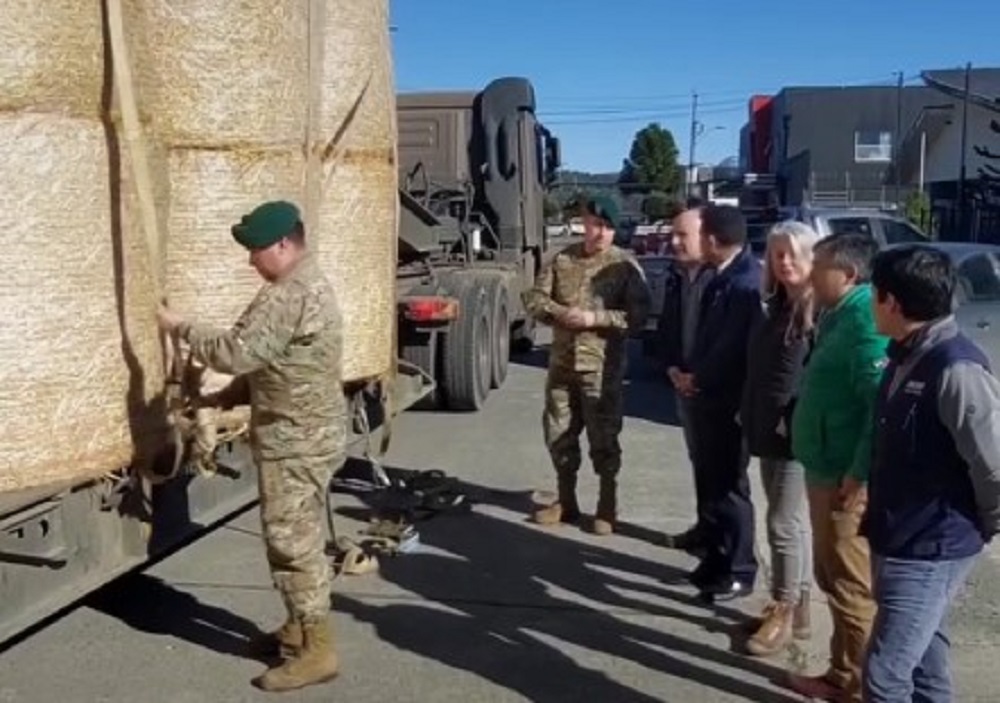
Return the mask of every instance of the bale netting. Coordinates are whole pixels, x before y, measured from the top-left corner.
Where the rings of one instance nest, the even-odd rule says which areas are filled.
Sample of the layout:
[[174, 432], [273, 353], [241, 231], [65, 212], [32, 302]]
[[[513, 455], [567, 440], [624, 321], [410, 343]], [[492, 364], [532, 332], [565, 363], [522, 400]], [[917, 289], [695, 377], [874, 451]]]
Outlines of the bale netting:
[[323, 64], [317, 124], [314, 132], [326, 161], [321, 169], [316, 222], [319, 260], [336, 287], [345, 323], [344, 377], [347, 382], [379, 376], [389, 371], [394, 360], [395, 288], [398, 195], [395, 150], [395, 100], [388, 26], [388, 4], [386, 0], [340, 0], [328, 4], [324, 27]]
[[103, 77], [103, 38], [100, 2], [73, 0], [2, 0], [0, 7], [0, 112], [25, 110], [74, 116], [98, 116], [101, 105]]
[[265, 200], [285, 199], [301, 204], [304, 188], [304, 158], [300, 150], [254, 151], [224, 151], [189, 149], [172, 149], [169, 156], [170, 209], [167, 218], [166, 247], [166, 288], [172, 308], [201, 323], [225, 327], [231, 326], [254, 297], [263, 282], [249, 263], [247, 253], [231, 236], [231, 227], [245, 214]]
[[305, 134], [309, 91], [309, 2], [304, 0], [129, 0], [134, 7], [130, 15], [136, 17], [135, 31], [143, 38], [140, 86], [144, 113], [154, 117], [158, 136], [171, 146], [232, 146], [301, 144]]
[[122, 467], [162, 438], [162, 412], [150, 399], [163, 385], [153, 299], [140, 281], [150, 278], [150, 263], [142, 243], [123, 225], [113, 184], [119, 176], [110, 169], [105, 131], [98, 121], [27, 114], [0, 116], [0, 208], [5, 214], [5, 253], [11, 263], [0, 281], [0, 303], [5, 313], [0, 335], [0, 491], [23, 489], [71, 480], [85, 480]]

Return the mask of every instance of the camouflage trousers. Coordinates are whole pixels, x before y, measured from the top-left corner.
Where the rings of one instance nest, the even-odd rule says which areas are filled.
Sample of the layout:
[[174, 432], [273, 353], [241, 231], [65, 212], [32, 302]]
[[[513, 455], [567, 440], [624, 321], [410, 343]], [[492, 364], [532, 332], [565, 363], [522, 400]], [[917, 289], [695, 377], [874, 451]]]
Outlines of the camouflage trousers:
[[550, 368], [547, 379], [543, 420], [544, 439], [558, 475], [574, 475], [579, 471], [582, 459], [580, 440], [581, 433], [586, 430], [593, 468], [599, 476], [615, 477], [621, 469], [621, 452], [619, 437], [622, 427], [622, 379], [618, 376], [609, 376], [600, 372], [579, 372]]
[[336, 456], [322, 459], [306, 458], [266, 460], [259, 463], [260, 510], [267, 557], [274, 584], [281, 595], [289, 615], [304, 623], [323, 622], [329, 617], [332, 575], [331, 566], [325, 552], [325, 500], [332, 475], [344, 459]]

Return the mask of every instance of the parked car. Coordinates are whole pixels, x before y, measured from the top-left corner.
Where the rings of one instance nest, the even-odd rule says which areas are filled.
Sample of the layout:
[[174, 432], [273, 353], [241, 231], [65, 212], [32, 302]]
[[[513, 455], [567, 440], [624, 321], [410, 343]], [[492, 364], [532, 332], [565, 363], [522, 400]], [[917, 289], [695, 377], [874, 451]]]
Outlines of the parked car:
[[652, 357], [654, 350], [654, 342], [659, 319], [662, 312], [664, 293], [664, 281], [670, 269], [674, 265], [672, 256], [667, 252], [666, 254], [649, 254], [637, 258], [639, 264], [643, 270], [651, 293], [651, 304], [650, 313], [645, 328], [637, 334], [642, 341], [644, 356]]
[[848, 232], [854, 232], [873, 236], [881, 247], [907, 243], [926, 243], [932, 241], [926, 234], [905, 219], [888, 212], [876, 209], [831, 208], [823, 209], [807, 207], [785, 207], [779, 209], [779, 220], [795, 220], [811, 225], [821, 237]]
[[932, 242], [927, 245], [947, 254], [956, 267], [959, 281], [959, 289], [956, 294], [955, 315], [960, 328], [987, 353], [994, 365], [1000, 363], [1000, 245], [960, 242]]
[[545, 225], [545, 230], [547, 238], [552, 238], [569, 237], [572, 233], [571, 226], [567, 223], [550, 223]]

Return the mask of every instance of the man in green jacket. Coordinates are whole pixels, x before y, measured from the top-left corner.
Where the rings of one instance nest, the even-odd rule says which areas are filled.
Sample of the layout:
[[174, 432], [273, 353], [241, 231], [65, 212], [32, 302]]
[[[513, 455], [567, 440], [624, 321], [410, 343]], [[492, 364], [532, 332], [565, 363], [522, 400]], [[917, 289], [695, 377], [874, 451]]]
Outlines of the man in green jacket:
[[872, 414], [881, 377], [886, 364], [887, 339], [876, 332], [871, 305], [872, 290], [867, 282], [877, 246], [871, 237], [854, 233], [830, 236], [816, 244], [811, 278], [816, 303], [821, 310], [816, 341], [805, 369], [799, 398], [792, 417], [791, 438], [793, 455], [805, 466], [814, 544], [815, 581], [828, 598], [833, 624], [829, 670], [819, 677], [792, 676], [791, 687], [800, 694], [826, 700], [861, 701], [861, 668], [875, 611], [872, 595], [869, 546], [858, 532], [866, 504], [866, 484], [871, 460]]

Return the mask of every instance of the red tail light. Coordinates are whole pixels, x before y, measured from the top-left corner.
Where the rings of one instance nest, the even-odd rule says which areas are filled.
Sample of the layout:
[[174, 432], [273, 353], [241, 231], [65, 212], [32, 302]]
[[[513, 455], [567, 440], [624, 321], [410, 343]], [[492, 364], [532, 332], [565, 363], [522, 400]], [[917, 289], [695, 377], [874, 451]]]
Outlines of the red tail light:
[[409, 297], [402, 302], [403, 314], [406, 319], [416, 322], [431, 322], [448, 321], [456, 319], [459, 313], [458, 301], [452, 298], [434, 296]]

